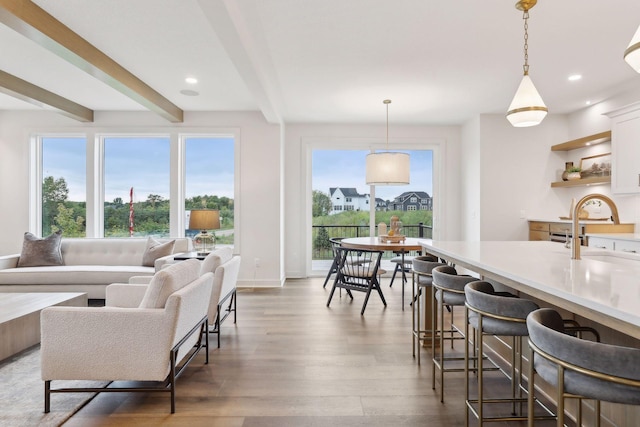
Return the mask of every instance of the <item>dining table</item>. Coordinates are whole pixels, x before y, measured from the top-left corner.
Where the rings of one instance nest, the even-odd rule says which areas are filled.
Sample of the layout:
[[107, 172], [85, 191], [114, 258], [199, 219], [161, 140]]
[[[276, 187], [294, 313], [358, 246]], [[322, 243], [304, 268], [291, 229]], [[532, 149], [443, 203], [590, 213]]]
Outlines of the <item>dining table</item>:
[[405, 261], [405, 254], [411, 251], [417, 251], [422, 252], [424, 249], [420, 242], [425, 240], [424, 239], [412, 238], [407, 238], [396, 242], [382, 241], [380, 237], [357, 237], [355, 238], [346, 238], [341, 240], [341, 246], [351, 249], [359, 249], [379, 251], [389, 251], [400, 254], [401, 258], [401, 265], [403, 285], [402, 290], [402, 308], [404, 311], [404, 283], [406, 282]]

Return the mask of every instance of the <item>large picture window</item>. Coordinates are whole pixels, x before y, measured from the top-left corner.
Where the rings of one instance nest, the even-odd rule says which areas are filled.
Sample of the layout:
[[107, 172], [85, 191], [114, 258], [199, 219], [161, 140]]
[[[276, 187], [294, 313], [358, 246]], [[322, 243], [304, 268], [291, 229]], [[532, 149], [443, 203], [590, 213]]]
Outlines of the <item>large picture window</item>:
[[42, 157], [41, 184], [41, 223], [42, 235], [46, 236], [53, 232], [61, 230], [66, 237], [84, 237], [86, 233], [86, 139], [82, 137], [42, 137], [40, 140]]
[[168, 137], [109, 137], [104, 139], [104, 237], [151, 236], [165, 237], [170, 235], [170, 199], [169, 195], [170, 185], [170, 142]]
[[215, 230], [218, 245], [234, 245], [238, 231], [235, 227], [236, 186], [238, 161], [235, 157], [236, 138], [232, 132], [224, 135], [209, 134], [187, 135], [181, 129], [158, 135], [136, 134], [64, 136], [54, 135], [34, 135], [33, 142], [34, 185], [31, 191], [33, 231], [44, 236], [61, 229], [64, 237], [140, 237], [144, 236], [171, 237], [191, 236], [188, 226], [190, 209], [215, 209], [220, 211], [221, 229]]
[[[235, 174], [234, 149], [234, 139], [230, 137], [186, 137], [185, 142], [185, 199], [184, 208], [187, 218], [191, 209], [214, 209], [220, 211], [220, 230], [213, 231], [216, 237], [216, 244], [233, 244], [234, 240], [234, 178]], [[201, 231], [188, 229], [189, 225], [188, 219], [185, 224], [185, 235], [191, 237]]]

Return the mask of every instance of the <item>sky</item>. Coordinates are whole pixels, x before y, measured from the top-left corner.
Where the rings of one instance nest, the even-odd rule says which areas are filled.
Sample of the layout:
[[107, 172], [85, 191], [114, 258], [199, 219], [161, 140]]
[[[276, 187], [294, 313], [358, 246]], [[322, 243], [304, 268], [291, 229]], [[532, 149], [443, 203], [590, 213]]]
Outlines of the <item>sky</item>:
[[[356, 188], [360, 194], [370, 194], [370, 188], [365, 182], [365, 169], [366, 155], [371, 152], [367, 150], [321, 150], [317, 149], [312, 152], [312, 189], [329, 194], [329, 189], [333, 187], [339, 187]], [[375, 190], [376, 198], [381, 198], [385, 200], [391, 200], [407, 191], [424, 191], [433, 197], [433, 152], [429, 150], [396, 150], [410, 154], [410, 184], [401, 186], [376, 186]]]
[[[134, 186], [134, 202], [145, 201], [149, 194], [158, 194], [168, 200], [170, 179], [169, 162], [169, 137], [106, 137], [105, 142], [105, 200], [110, 202], [119, 197], [125, 202], [129, 202], [129, 189]], [[187, 198], [204, 194], [234, 198], [234, 138], [192, 137], [186, 139], [186, 183], [185, 194]], [[312, 188], [328, 194], [331, 187], [354, 187], [361, 194], [370, 194], [370, 188], [365, 183], [365, 160], [368, 150], [325, 150], [315, 149], [312, 155]], [[56, 138], [43, 138], [43, 176], [64, 177], [68, 184], [70, 201], [86, 201], [86, 144], [84, 138]], [[410, 154], [410, 184], [405, 186], [376, 186], [376, 197], [386, 200], [391, 200], [406, 191], [424, 191], [433, 197], [433, 152], [429, 150], [402, 151]]]
[[[170, 180], [169, 137], [106, 137], [104, 145], [105, 154], [104, 171], [105, 200], [110, 202], [119, 197], [125, 202], [129, 202], [129, 189], [134, 187], [134, 202], [145, 201], [149, 194], [158, 194], [168, 200]], [[234, 138], [214, 137], [186, 137], [186, 169], [185, 196], [189, 198], [198, 195], [216, 195], [220, 197], [234, 198]], [[56, 138], [43, 138], [43, 177], [52, 176], [56, 179], [64, 177], [67, 183], [70, 201], [86, 201], [86, 144], [84, 138]]]

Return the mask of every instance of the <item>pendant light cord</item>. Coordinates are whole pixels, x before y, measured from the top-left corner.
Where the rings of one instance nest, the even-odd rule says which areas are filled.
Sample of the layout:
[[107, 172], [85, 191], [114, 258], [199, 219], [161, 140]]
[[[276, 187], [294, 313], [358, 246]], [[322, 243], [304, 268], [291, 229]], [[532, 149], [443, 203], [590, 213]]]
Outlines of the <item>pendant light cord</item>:
[[529, 68], [528, 61], [528, 22], [529, 14], [528, 9], [525, 9], [523, 13], [524, 27], [524, 64], [523, 68], [524, 72], [524, 75], [528, 75]]
[[389, 113], [388, 111], [389, 105], [392, 101], [388, 99], [387, 99], [382, 102], [387, 105], [386, 106], [386, 149], [388, 152], [389, 148]]

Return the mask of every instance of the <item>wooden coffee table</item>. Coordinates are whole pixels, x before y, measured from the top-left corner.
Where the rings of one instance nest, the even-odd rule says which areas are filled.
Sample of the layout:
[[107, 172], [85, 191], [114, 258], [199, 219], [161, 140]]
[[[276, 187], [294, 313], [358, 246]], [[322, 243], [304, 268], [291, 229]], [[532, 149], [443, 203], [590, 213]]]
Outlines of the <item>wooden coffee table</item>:
[[40, 342], [40, 313], [43, 308], [57, 305], [66, 306], [87, 306], [88, 301], [86, 293], [70, 293], [57, 292], [53, 293], [0, 293], [0, 361]]

